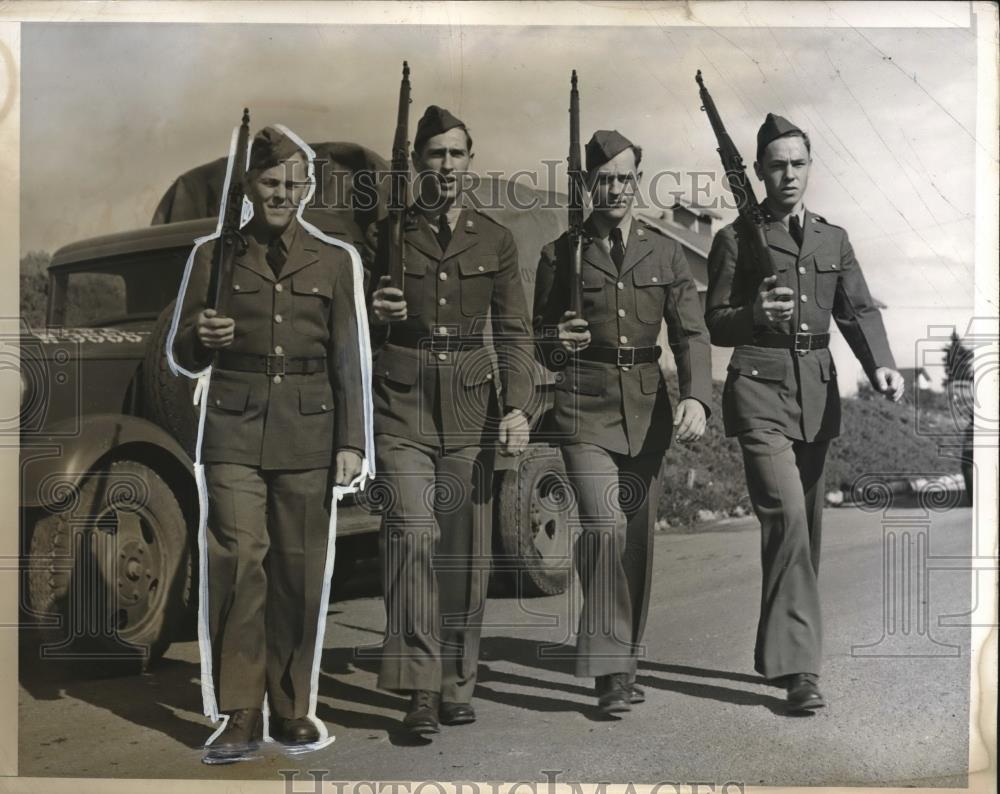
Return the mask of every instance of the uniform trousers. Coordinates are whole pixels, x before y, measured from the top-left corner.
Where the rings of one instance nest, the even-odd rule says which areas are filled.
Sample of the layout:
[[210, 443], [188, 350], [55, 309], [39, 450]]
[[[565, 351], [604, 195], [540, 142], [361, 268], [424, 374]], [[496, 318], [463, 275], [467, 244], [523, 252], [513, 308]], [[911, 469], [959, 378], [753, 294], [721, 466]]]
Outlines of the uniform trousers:
[[284, 718], [299, 718], [308, 714], [312, 667], [318, 633], [328, 540], [332, 483], [329, 468], [305, 470], [266, 470], [241, 464], [215, 463], [206, 465], [209, 505], [208, 560], [209, 624], [217, 701], [221, 712], [261, 707], [266, 691], [271, 713]]
[[660, 490], [660, 470], [663, 459], [663, 452], [634, 457], [610, 452], [594, 444], [576, 443], [563, 446], [562, 452], [568, 476], [576, 498], [580, 525], [574, 556], [581, 583], [583, 598], [578, 628], [575, 674], [580, 677], [593, 677], [624, 672], [634, 679], [647, 614], [652, 563], [652, 533]]
[[470, 703], [476, 681], [482, 623], [491, 564], [492, 485], [494, 449], [472, 446], [449, 450], [382, 433], [375, 439], [377, 479], [370, 497], [381, 506], [383, 517], [380, 539], [385, 607], [387, 619], [378, 686], [393, 691], [429, 690], [440, 693], [443, 702]]
[[756, 671], [770, 680], [798, 673], [820, 674], [822, 629], [818, 582], [820, 556], [825, 464], [829, 440], [809, 442], [789, 439], [779, 429], [752, 429], [739, 435], [750, 498], [761, 528], [762, 589], [754, 658]]

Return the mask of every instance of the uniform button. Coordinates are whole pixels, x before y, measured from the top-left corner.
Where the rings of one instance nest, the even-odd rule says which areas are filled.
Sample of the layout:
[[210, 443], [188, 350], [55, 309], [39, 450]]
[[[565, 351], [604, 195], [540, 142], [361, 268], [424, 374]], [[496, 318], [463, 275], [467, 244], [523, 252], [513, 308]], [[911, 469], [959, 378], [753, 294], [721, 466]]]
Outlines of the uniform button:
[[235, 282], [233, 286], [234, 291], [240, 291], [241, 288], [239, 284], [235, 284]]
[[797, 271], [801, 274], [805, 274], [806, 273], [806, 269], [804, 266], [800, 266]]
[[626, 313], [624, 309], [619, 309], [618, 312], [618, 316], [621, 317], [625, 317]]
[[283, 347], [280, 345], [276, 345], [274, 349], [274, 353], [279, 355], [283, 354]]
[[442, 272], [440, 273], [439, 274], [439, 280], [444, 281], [448, 280], [448, 275], [446, 272]]
[[837, 270], [839, 266], [838, 264], [834, 263], [830, 266], [833, 270]]
[[442, 297], [438, 300], [439, 305], [443, 306], [447, 304], [447, 299]]
[[755, 376], [757, 376], [759, 373], [760, 372], [756, 369], [752, 369], [751, 374]]
[[654, 283], [658, 283], [658, 277], [654, 276], [650, 280]]
[[279, 293], [283, 291], [283, 285], [280, 283], [276, 283], [274, 287], [275, 291]]
[[623, 335], [618, 339], [620, 339], [620, 343], [625, 344], [628, 342], [628, 337]]
[[808, 302], [808, 298], [807, 295], [803, 294], [800, 296], [800, 300], [803, 304], [804, 303]]
[[284, 320], [283, 319], [281, 314], [277, 314], [274, 316], [274, 320], [276, 323], [280, 323]]
[[447, 360], [447, 354], [442, 352], [443, 353], [439, 353], [437, 357], [440, 361], [444, 361]]
[[442, 326], [438, 326], [435, 330], [436, 334], [441, 335], [447, 335], [448, 331], [446, 327]]
[[312, 293], [318, 293], [319, 291], [318, 287], [314, 286], [311, 290]]
[[282, 376], [280, 375], [275, 375], [272, 380], [274, 381], [272, 382], [279, 385], [282, 381]]
[[617, 289], [622, 290], [624, 289], [624, 283], [619, 281], [616, 286], [617, 286]]
[[326, 409], [327, 411], [327, 404], [325, 403], [321, 403], [321, 409], [325, 411]]
[[221, 404], [221, 399], [216, 398], [215, 401], [214, 400], [216, 406], [222, 405]]
[[492, 380], [493, 378], [493, 377], [492, 373], [488, 373], [486, 376], [487, 381], [488, 380]]
[[480, 272], [484, 272], [485, 271], [485, 267], [481, 265], [476, 269]]
[[800, 324], [800, 330], [804, 331], [808, 331], [809, 329], [808, 323], [804, 322]]
[[626, 372], [630, 371], [631, 367], [629, 366], [622, 366], [621, 369], [622, 372]]

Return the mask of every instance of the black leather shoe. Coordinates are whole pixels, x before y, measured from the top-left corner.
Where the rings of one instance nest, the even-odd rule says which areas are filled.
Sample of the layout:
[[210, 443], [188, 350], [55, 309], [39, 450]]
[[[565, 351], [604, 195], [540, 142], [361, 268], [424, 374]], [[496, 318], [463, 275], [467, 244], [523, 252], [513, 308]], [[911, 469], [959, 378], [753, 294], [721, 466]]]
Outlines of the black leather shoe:
[[473, 723], [476, 719], [476, 715], [473, 707], [467, 703], [459, 703], [441, 702], [439, 711], [441, 723], [452, 726]]
[[439, 693], [426, 690], [416, 690], [412, 693], [409, 711], [403, 719], [403, 728], [413, 736], [426, 736], [439, 733], [438, 715], [440, 699]]
[[631, 695], [626, 672], [596, 677], [595, 686], [598, 697], [598, 708], [603, 713], [609, 715], [631, 711], [630, 699]]
[[202, 761], [207, 764], [222, 764], [233, 763], [251, 758], [253, 752], [257, 749], [262, 730], [262, 713], [260, 709], [245, 709], [230, 712], [226, 726], [212, 744], [206, 747], [206, 751]]
[[272, 738], [285, 745], [299, 745], [308, 744], [319, 741], [320, 733], [314, 723], [306, 717], [296, 718], [284, 718], [272, 714], [269, 721], [269, 733]]
[[790, 712], [811, 712], [826, 705], [825, 701], [818, 688], [818, 678], [813, 674], [803, 673], [790, 676], [786, 684], [788, 708]]
[[629, 682], [629, 702], [632, 704], [637, 704], [645, 702], [646, 699], [645, 692], [642, 688], [633, 681]]

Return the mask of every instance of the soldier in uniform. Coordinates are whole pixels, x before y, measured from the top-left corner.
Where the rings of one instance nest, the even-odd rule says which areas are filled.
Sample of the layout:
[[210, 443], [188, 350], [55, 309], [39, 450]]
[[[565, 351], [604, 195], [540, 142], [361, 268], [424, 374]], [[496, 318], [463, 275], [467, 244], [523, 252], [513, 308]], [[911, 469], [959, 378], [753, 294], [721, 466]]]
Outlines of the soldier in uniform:
[[[555, 404], [542, 423], [543, 430], [558, 441], [577, 500], [582, 531], [575, 550], [584, 598], [578, 629], [576, 675], [594, 678], [599, 709], [608, 714], [625, 712], [645, 697], [634, 681], [648, 603], [652, 557], [652, 527], [661, 488], [659, 472], [673, 432], [681, 442], [697, 439], [704, 431], [711, 395], [710, 345], [695, 284], [680, 245], [634, 219], [632, 210], [639, 181], [641, 150], [616, 131], [597, 131], [585, 147], [586, 176], [595, 208], [585, 223], [582, 263], [583, 317], [569, 311], [571, 252], [567, 233], [543, 249], [536, 277], [533, 319], [549, 367], [555, 371]], [[661, 351], [655, 343], [664, 319], [677, 368], [680, 399], [674, 416], [658, 363]]]
[[[516, 246], [510, 231], [462, 202], [459, 181], [472, 163], [472, 139], [464, 123], [445, 109], [431, 105], [419, 121], [411, 157], [417, 174], [416, 197], [404, 229], [405, 275], [402, 290], [391, 285], [387, 271], [388, 229], [379, 229], [371, 306], [373, 345], [379, 348], [373, 369], [377, 473], [374, 492], [384, 495], [382, 535], [384, 590], [387, 621], [378, 686], [412, 695], [403, 726], [411, 734], [426, 737], [439, 731], [439, 722], [455, 726], [476, 720], [471, 700], [475, 684], [490, 556], [491, 502], [495, 444], [506, 454], [520, 454], [528, 441], [528, 418], [525, 412], [534, 391], [529, 366], [533, 358], [530, 324], [518, 270]], [[485, 330], [491, 330], [493, 351], [482, 340]], [[498, 423], [497, 385], [504, 408]]]
[[192, 373], [213, 364], [201, 452], [208, 491], [208, 607], [214, 679], [219, 710], [229, 716], [224, 730], [206, 751], [206, 763], [241, 760], [256, 744], [262, 731], [262, 706], [266, 694], [270, 711], [269, 734], [285, 744], [308, 744], [320, 738], [317, 724], [309, 717], [311, 676], [321, 605], [333, 485], [348, 485], [361, 473], [366, 442], [358, 323], [352, 266], [348, 252], [312, 236], [295, 217], [307, 189], [305, 153], [279, 129], [268, 126], [254, 137], [245, 188], [255, 211], [244, 231], [247, 245], [234, 261], [229, 316], [219, 316], [209, 305], [209, 283], [214, 240], [197, 247], [173, 345], [174, 359]]
[[879, 310], [872, 299], [846, 232], [803, 206], [811, 162], [810, 141], [806, 133], [780, 116], [769, 114], [758, 132], [755, 171], [765, 186], [766, 237], [777, 273], [765, 278], [755, 268], [738, 222], [722, 229], [714, 239], [709, 258], [710, 283], [705, 317], [714, 345], [734, 347], [723, 395], [723, 416], [727, 436], [736, 436], [742, 449], [749, 494], [761, 526], [763, 579], [754, 668], [772, 682], [785, 687], [790, 711], [810, 711], [825, 705], [818, 687], [821, 652], [821, 621], [817, 576], [819, 567], [825, 460], [830, 440], [839, 433], [840, 406], [835, 367], [828, 349], [831, 316], [877, 390], [898, 401], [903, 393], [903, 379], [895, 368]]

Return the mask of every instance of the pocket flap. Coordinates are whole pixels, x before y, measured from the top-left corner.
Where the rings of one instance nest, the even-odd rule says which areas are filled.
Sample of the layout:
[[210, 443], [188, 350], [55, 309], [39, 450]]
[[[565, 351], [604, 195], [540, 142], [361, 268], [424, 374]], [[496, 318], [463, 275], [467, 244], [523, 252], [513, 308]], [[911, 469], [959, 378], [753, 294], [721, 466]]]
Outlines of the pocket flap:
[[322, 278], [323, 272], [319, 271], [315, 275], [308, 273], [296, 274], [292, 279], [292, 291], [297, 294], [306, 295], [314, 295], [326, 298], [332, 298], [333, 290], [333, 285], [328, 279]]
[[236, 413], [242, 413], [246, 410], [249, 394], [249, 384], [243, 382], [213, 379], [209, 388], [209, 406], [216, 409]]
[[754, 379], [768, 381], [784, 381], [787, 373], [788, 361], [783, 351], [778, 358], [737, 349], [734, 353], [728, 367], [730, 371], [736, 372], [743, 376]]
[[568, 368], [555, 376], [555, 387], [560, 390], [581, 394], [596, 396], [603, 396], [606, 391], [606, 381], [607, 375], [605, 371], [601, 369], [580, 367], [576, 369]]
[[643, 366], [640, 371], [640, 376], [641, 392], [645, 394], [655, 394], [659, 390], [662, 379], [661, 373], [658, 365], [654, 364], [650, 366]]
[[404, 264], [404, 273], [406, 277], [410, 277], [421, 278], [425, 276], [428, 266], [428, 260], [422, 255], [408, 248], [407, 252], [406, 260]]
[[395, 347], [385, 347], [378, 356], [374, 369], [376, 375], [399, 384], [408, 386], [416, 383], [419, 373], [419, 360], [417, 351], [409, 353]]
[[247, 268], [233, 268], [232, 281], [232, 291], [234, 294], [255, 293], [260, 291], [261, 287], [261, 277]]
[[817, 272], [839, 272], [841, 269], [839, 258], [828, 255], [821, 254], [814, 257], [814, 266]]
[[467, 255], [460, 258], [458, 262], [459, 270], [462, 276], [474, 276], [497, 272], [499, 268], [499, 258], [495, 255], [489, 255], [471, 256]]
[[328, 412], [333, 410], [332, 388], [328, 382], [323, 383], [300, 385], [299, 390], [300, 412], [305, 415]]
[[668, 264], [654, 260], [647, 260], [636, 265], [633, 271], [633, 284], [638, 287], [661, 286], [670, 284], [674, 279], [674, 275]]
[[602, 289], [608, 281], [608, 277], [603, 273], [597, 269], [585, 266], [581, 272], [581, 285], [584, 290], [591, 290]]

